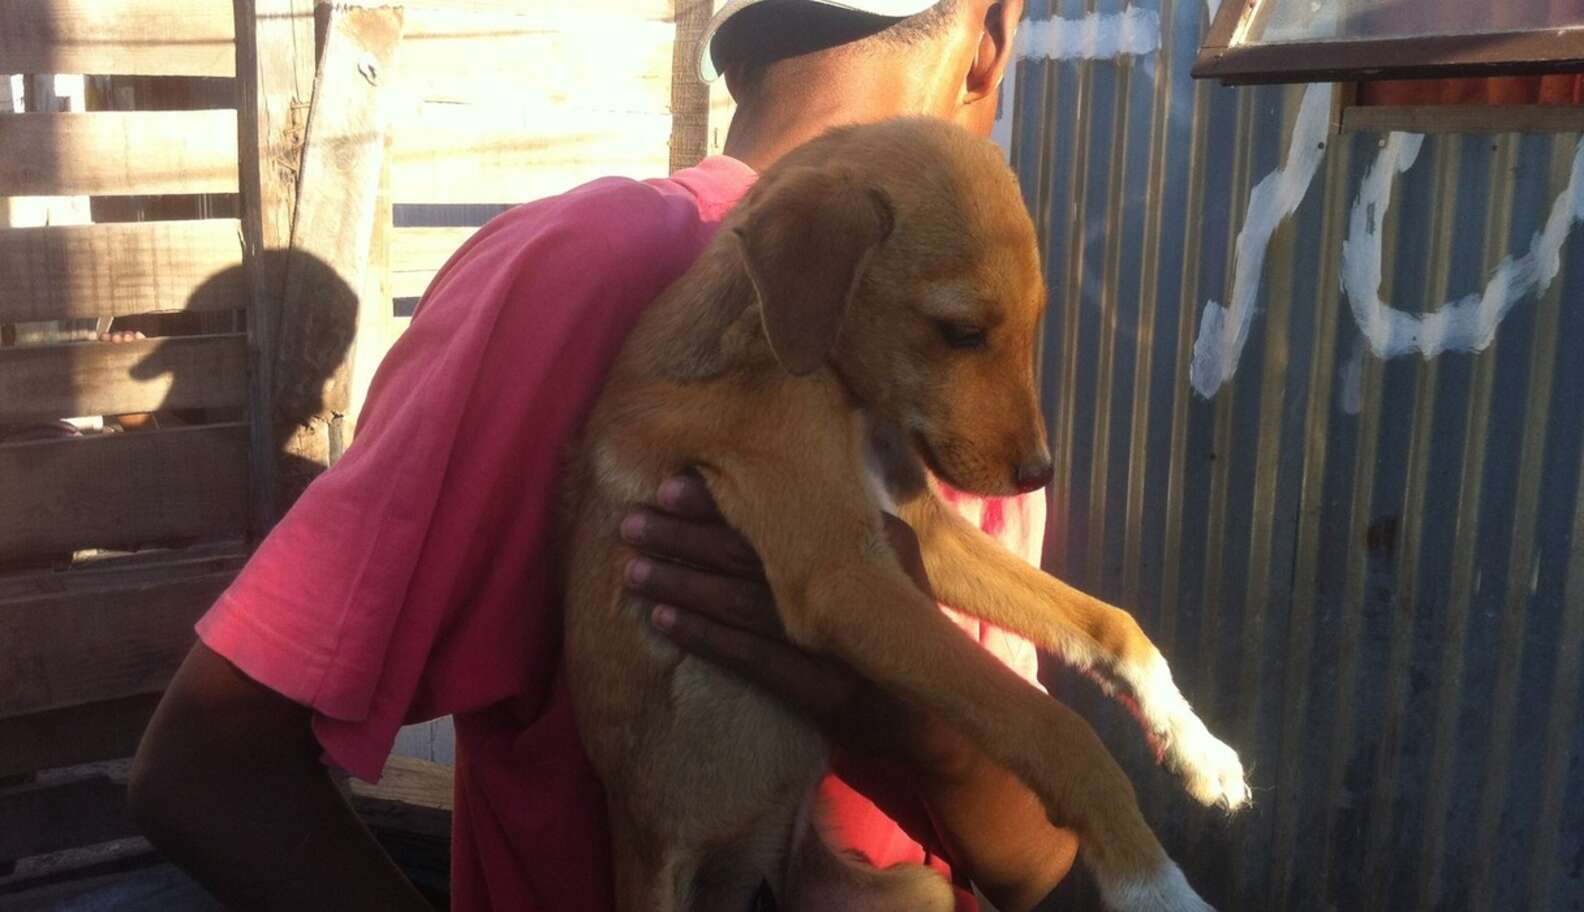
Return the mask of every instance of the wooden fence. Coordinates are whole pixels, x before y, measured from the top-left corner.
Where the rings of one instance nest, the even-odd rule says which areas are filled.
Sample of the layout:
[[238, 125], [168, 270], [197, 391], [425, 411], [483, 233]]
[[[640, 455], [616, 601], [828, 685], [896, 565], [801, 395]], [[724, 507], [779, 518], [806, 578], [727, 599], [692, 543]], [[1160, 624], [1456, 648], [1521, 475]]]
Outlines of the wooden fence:
[[[126, 343], [70, 342], [0, 346], [0, 425], [14, 432], [0, 447], [0, 601], [0, 776], [127, 754], [175, 664], [191, 642], [190, 624], [233, 574], [256, 527], [250, 504], [251, 339], [245, 324], [251, 307], [239, 218], [215, 218], [121, 223], [0, 226], [0, 325], [47, 327], [60, 320], [87, 320], [103, 328], [157, 313], [183, 333]], [[10, 112], [0, 113], [0, 197], [117, 197], [238, 193], [237, 111], [24, 110], [13, 97]], [[0, 4], [0, 68], [12, 73], [232, 76], [229, 10], [214, 17], [169, 3], [151, 4], [146, 18], [97, 4], [6, 1]], [[19, 427], [71, 416], [124, 416], [129, 431], [15, 434]]]
[[[394, 227], [397, 207], [524, 202], [605, 175], [655, 176], [700, 158], [710, 147], [710, 94], [693, 83], [689, 62], [710, 3], [654, 0], [425, 0], [419, 7], [317, 7], [309, 0], [0, 0], [0, 83], [11, 89], [27, 81], [7, 74], [88, 74], [87, 110], [34, 110], [0, 94], [0, 450], [0, 782], [47, 769], [128, 757], [162, 689], [192, 641], [192, 625], [240, 568], [250, 550], [307, 481], [345, 448], [374, 367], [404, 327], [391, 301], [417, 296], [474, 226]], [[38, 826], [39, 807], [75, 805], [55, 777], [17, 797], [0, 788], [0, 833]], [[43, 196], [89, 199], [96, 224], [8, 224], [8, 204]], [[112, 806], [103, 822], [0, 845], [0, 878], [9, 859], [119, 834], [126, 826]], [[50, 333], [72, 319], [101, 330], [142, 329], [146, 338], [115, 343]], [[205, 91], [171, 91], [200, 80]]]

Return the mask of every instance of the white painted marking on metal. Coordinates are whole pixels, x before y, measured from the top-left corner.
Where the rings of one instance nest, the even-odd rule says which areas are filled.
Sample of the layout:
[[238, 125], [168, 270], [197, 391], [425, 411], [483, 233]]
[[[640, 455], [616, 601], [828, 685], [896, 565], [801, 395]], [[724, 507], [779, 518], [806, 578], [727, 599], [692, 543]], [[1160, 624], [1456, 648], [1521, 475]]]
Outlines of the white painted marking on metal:
[[1382, 274], [1382, 226], [1389, 208], [1396, 176], [1414, 166], [1424, 139], [1416, 134], [1393, 133], [1367, 173], [1351, 211], [1342, 260], [1343, 286], [1357, 323], [1372, 352], [1381, 360], [1418, 352], [1425, 360], [1447, 351], [1479, 352], [1493, 343], [1498, 326], [1518, 302], [1532, 293], [1544, 294], [1561, 270], [1561, 251], [1576, 221], [1584, 220], [1584, 140], [1578, 143], [1567, 187], [1555, 201], [1543, 228], [1535, 234], [1528, 252], [1518, 257], [1506, 256], [1492, 272], [1483, 290], [1474, 292], [1419, 315], [1394, 309], [1378, 297]]
[[1159, 14], [1153, 10], [1130, 7], [1119, 13], [1092, 12], [1080, 18], [1072, 19], [1058, 17], [1026, 20], [1021, 25], [1000, 91], [1000, 108], [991, 137], [1005, 150], [1010, 152], [1012, 119], [1019, 62], [1023, 60], [1099, 60], [1152, 54], [1159, 49], [1161, 37]]
[[1329, 84], [1312, 84], [1305, 90], [1283, 167], [1262, 179], [1251, 192], [1247, 216], [1236, 241], [1234, 276], [1229, 305], [1225, 307], [1214, 301], [1207, 302], [1201, 318], [1190, 371], [1191, 384], [1201, 397], [1209, 398], [1234, 375], [1254, 316], [1254, 306], [1268, 244], [1277, 227], [1300, 206], [1318, 170], [1329, 128], [1333, 87]]

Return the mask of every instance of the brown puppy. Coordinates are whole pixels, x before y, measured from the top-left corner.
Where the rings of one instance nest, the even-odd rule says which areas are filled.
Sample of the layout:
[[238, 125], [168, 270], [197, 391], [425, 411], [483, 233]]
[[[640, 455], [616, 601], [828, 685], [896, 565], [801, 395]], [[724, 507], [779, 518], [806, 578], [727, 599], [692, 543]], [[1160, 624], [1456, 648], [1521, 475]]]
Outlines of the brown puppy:
[[1122, 910], [1204, 910], [1139, 813], [1129, 781], [1084, 721], [1022, 681], [959, 632], [901, 570], [882, 533], [881, 509], [897, 511], [917, 529], [928, 572], [942, 602], [1024, 635], [1137, 702], [1149, 733], [1197, 799], [1234, 808], [1248, 797], [1237, 755], [1210, 736], [1172, 684], [1164, 660], [1130, 617], [1031, 568], [941, 506], [930, 488], [929, 470], [957, 488], [1005, 496], [1045, 485], [1050, 465], [1034, 382], [1032, 349], [1045, 298], [1032, 225], [997, 147], [935, 120], [910, 119], [836, 130], [794, 151], [765, 173], [696, 264], [652, 305], [629, 339], [590, 418], [566, 480], [567, 649], [579, 730], [605, 786], [611, 819], [618, 908], [626, 912], [745, 908], [762, 879], [788, 909], [947, 910], [953, 902], [944, 882], [923, 868], [873, 870], [833, 855], [811, 824], [813, 789], [826, 766], [820, 735], [768, 697], [657, 636], [620, 584], [627, 553], [617, 529], [629, 504], [648, 498], [663, 479], [690, 465], [702, 472], [726, 517], [759, 551], [788, 636], [802, 647], [838, 656], [883, 687], [941, 715], [1036, 790], [1053, 821], [1075, 828], [1109, 905]]

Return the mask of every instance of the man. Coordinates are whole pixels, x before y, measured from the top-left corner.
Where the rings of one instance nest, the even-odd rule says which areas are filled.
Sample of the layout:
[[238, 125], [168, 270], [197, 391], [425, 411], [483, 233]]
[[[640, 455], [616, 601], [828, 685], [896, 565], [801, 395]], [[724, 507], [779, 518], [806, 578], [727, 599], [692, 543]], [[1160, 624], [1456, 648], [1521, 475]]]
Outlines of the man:
[[[552, 541], [558, 461], [640, 310], [688, 266], [760, 169], [831, 126], [907, 114], [937, 115], [988, 135], [1021, 8], [1021, 0], [868, 1], [736, 0], [715, 18], [705, 71], [721, 68], [738, 105], [724, 155], [659, 182], [604, 181], [511, 211], [484, 228], [444, 268], [376, 378], [355, 444], [298, 502], [199, 626], [200, 640], [173, 681], [141, 747], [132, 782], [131, 808], [155, 843], [236, 908], [412, 909], [423, 903], [338, 796], [324, 763], [376, 778], [403, 721], [454, 714], [458, 744], [452, 904], [459, 909], [596, 911], [611, 904], [602, 795], [576, 738], [564, 681]], [[890, 700], [842, 667], [797, 651], [782, 639], [752, 551], [718, 519], [703, 485], [686, 476], [665, 483], [654, 508], [634, 511], [622, 531], [648, 558], [629, 566], [629, 586], [653, 601], [656, 630], [764, 686], [823, 725], [837, 746], [839, 773], [824, 788], [836, 837], [877, 864], [923, 860], [951, 873], [970, 909], [969, 880], [1007, 912], [1033, 907], [1066, 874], [1077, 845], [1050, 824], [1030, 792], [940, 724]], [[1037, 555], [1041, 502], [981, 505], [987, 524]], [[1029, 677], [1033, 650], [1001, 633], [965, 621], [965, 630]], [[903, 527], [896, 536], [900, 554], [917, 568], [917, 550]]]

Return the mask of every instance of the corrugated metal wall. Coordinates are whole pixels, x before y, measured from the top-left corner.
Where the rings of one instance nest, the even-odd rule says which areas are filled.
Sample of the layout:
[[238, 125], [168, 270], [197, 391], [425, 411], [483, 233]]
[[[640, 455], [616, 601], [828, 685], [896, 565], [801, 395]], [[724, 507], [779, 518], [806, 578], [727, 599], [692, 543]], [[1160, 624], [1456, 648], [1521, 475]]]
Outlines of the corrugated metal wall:
[[[1042, 233], [1052, 301], [1044, 337], [1043, 381], [1057, 458], [1047, 568], [1133, 611], [1173, 663], [1181, 689], [1252, 769], [1255, 808], [1233, 818], [1194, 806], [1152, 762], [1127, 716], [1081, 682], [1059, 677], [1056, 690], [1090, 717], [1133, 774], [1148, 815], [1196, 885], [1222, 910], [1584, 909], [1584, 731], [1579, 700], [1584, 592], [1584, 236], [1566, 240], [1556, 281], [1516, 300], [1485, 351], [1380, 359], [1373, 354], [1341, 284], [1350, 215], [1387, 137], [1327, 134], [1316, 176], [1270, 238], [1239, 369], [1209, 400], [1194, 393], [1189, 371], [1206, 301], [1229, 301], [1253, 188], [1287, 161], [1304, 87], [1236, 89], [1192, 81], [1188, 71], [1209, 19], [1205, 0], [1139, 0], [1138, 10], [1159, 13], [1159, 48], [1078, 62], [1072, 49], [1035, 53], [1019, 64], [1011, 151]], [[1397, 177], [1389, 206], [1358, 204], [1382, 236], [1382, 299], [1415, 315], [1483, 290], [1502, 258], [1527, 254], [1568, 186], [1580, 136], [1429, 136], [1415, 164]], [[1031, 6], [1030, 21], [1124, 14], [1127, 4], [1065, 1]]]

